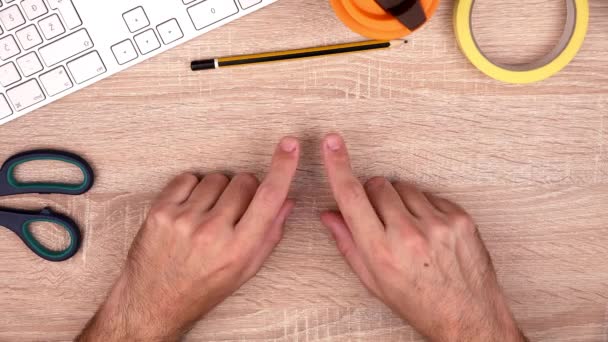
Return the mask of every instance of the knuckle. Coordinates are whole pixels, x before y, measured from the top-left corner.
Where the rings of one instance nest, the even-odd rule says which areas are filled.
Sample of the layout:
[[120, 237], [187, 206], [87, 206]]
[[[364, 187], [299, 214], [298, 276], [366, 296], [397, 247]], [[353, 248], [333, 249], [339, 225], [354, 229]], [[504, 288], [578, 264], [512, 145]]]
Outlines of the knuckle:
[[201, 229], [205, 230], [208, 228], [220, 226], [226, 224], [228, 220], [226, 214], [225, 209], [214, 208], [208, 215], [205, 219], [204, 223], [201, 225]]
[[277, 198], [281, 197], [281, 194], [278, 188], [270, 184], [262, 184], [258, 189], [257, 194], [260, 200], [264, 203], [273, 203]]
[[410, 192], [415, 190], [415, 188], [411, 185], [405, 182], [401, 181], [396, 181], [394, 184], [394, 186], [398, 191], [403, 192]]
[[212, 173], [208, 175], [205, 178], [214, 183], [227, 183], [229, 180], [229, 178], [225, 175], [221, 173]]
[[440, 221], [438, 221], [432, 225], [429, 229], [429, 235], [431, 239], [431, 240], [444, 241], [449, 240], [453, 234], [453, 230], [445, 223]]
[[365, 183], [365, 188], [369, 191], [379, 191], [383, 190], [384, 186], [386, 185], [387, 181], [384, 177], [374, 177], [370, 179]]
[[408, 249], [420, 251], [425, 252], [430, 250], [430, 246], [428, 241], [422, 234], [418, 233], [414, 234], [409, 234], [405, 240], [405, 244]]
[[190, 172], [185, 172], [176, 177], [176, 181], [180, 182], [181, 183], [183, 182], [198, 181], [198, 180], [197, 176]]
[[229, 255], [227, 256], [225, 266], [228, 269], [241, 269], [245, 265], [248, 258], [245, 252], [245, 251], [238, 249], [233, 249]]
[[187, 212], [182, 213], [175, 218], [174, 223], [174, 228], [179, 234], [183, 236], [190, 235], [194, 228], [194, 224], [193, 213], [189, 211], [185, 211]]
[[368, 198], [364, 190], [359, 181], [353, 179], [353, 180], [348, 181], [344, 184], [343, 189], [344, 193], [344, 197], [346, 201], [354, 202], [362, 200]]
[[392, 269], [396, 267], [395, 260], [393, 256], [387, 248], [383, 246], [384, 247], [379, 247], [375, 248], [374, 253], [374, 257], [373, 255], [375, 267], [382, 271], [383, 270], [387, 271]]
[[395, 190], [402, 196], [406, 198], [415, 198], [418, 196], [424, 196], [420, 190], [419, 188], [412, 184], [401, 181], [399, 181], [394, 184]]
[[249, 187], [253, 188], [259, 186], [259, 182], [257, 178], [254, 174], [250, 173], [238, 173], [234, 178], [234, 180], [239, 182], [240, 183], [245, 187]]
[[452, 223], [454, 227], [459, 233], [469, 235], [475, 234], [477, 229], [475, 223], [471, 217], [467, 213], [459, 212], [461, 213], [452, 214], [449, 218], [450, 222]]
[[397, 218], [395, 222], [401, 230], [402, 234], [410, 231], [413, 229], [417, 229], [417, 219], [413, 218], [409, 212], [403, 211], [399, 211], [396, 215], [396, 219]]
[[211, 234], [205, 230], [201, 230], [194, 235], [193, 240], [195, 245], [200, 248], [205, 248], [212, 245], [217, 242], [216, 241], [215, 237]]
[[148, 217], [153, 217], [164, 216], [170, 212], [168, 205], [159, 203], [154, 203], [151, 207], [148, 213]]
[[148, 214], [148, 218], [152, 221], [157, 224], [163, 225], [167, 225], [171, 223], [173, 216], [173, 209], [170, 205], [164, 204], [155, 204], [150, 210]]

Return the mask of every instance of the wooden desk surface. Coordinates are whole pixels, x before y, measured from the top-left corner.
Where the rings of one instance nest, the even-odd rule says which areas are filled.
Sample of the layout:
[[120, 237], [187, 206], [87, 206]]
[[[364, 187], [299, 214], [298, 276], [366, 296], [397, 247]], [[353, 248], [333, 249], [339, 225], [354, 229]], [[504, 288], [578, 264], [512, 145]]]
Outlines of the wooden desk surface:
[[[151, 199], [169, 178], [187, 169], [203, 174], [212, 170], [265, 172], [274, 143], [288, 133], [302, 138], [304, 155], [291, 195], [300, 201], [288, 224], [285, 238], [258, 276], [201, 322], [186, 339], [194, 341], [419, 341], [420, 337], [365, 291], [340, 256], [318, 219], [319, 211], [333, 206], [318, 152], [319, 139], [329, 131], [343, 132], [350, 145], [357, 174], [364, 178], [381, 175], [408, 180], [463, 204], [478, 221], [517, 319], [533, 341], [608, 341], [608, 1], [591, 0], [591, 28], [583, 49], [575, 61], [554, 79], [528, 86], [503, 85], [488, 78], [471, 66], [459, 51], [451, 29], [452, 0], [445, 0], [434, 20], [401, 49], [193, 74], [188, 69], [190, 60], [201, 57], [321, 45], [359, 40], [333, 16], [327, 0], [282, 0], [272, 6], [117, 75], [0, 128], [2, 157], [30, 148], [53, 147], [79, 152], [94, 164], [98, 177], [95, 188], [84, 197], [30, 196], [1, 199], [0, 205], [36, 209], [46, 204], [72, 215], [82, 226], [85, 237], [83, 249], [74, 259], [57, 265], [43, 262], [26, 250], [10, 231], [0, 231], [0, 341], [70, 340], [95, 311], [119, 271], [133, 237], [147, 212]], [[476, 9], [475, 24], [482, 47], [501, 61], [528, 61], [547, 52], [560, 36], [565, 10], [564, 1], [483, 0]], [[65, 170], [59, 168], [52, 173], [61, 178]]]

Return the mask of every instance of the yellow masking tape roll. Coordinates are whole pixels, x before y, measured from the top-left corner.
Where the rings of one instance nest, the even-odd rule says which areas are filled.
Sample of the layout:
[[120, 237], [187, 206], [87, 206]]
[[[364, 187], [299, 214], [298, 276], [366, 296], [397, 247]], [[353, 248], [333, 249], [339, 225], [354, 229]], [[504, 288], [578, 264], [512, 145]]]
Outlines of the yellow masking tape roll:
[[537, 82], [553, 76], [569, 64], [577, 54], [583, 43], [587, 32], [589, 21], [589, 7], [588, 0], [565, 0], [567, 4], [567, 15], [565, 28], [558, 44], [551, 52], [539, 60], [531, 63], [518, 65], [505, 65], [492, 62], [480, 49], [475, 39], [472, 27], [472, 13], [475, 0], [456, 0], [454, 16], [454, 21], [456, 37], [461, 49], [468, 59], [480, 70], [487, 75], [499, 81], [521, 84]]

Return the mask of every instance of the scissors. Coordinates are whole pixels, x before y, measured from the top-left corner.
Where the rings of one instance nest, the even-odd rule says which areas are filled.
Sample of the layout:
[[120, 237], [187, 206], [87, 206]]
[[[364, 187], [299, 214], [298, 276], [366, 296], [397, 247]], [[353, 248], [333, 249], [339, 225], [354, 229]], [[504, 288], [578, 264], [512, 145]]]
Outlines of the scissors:
[[[92, 168], [83, 158], [71, 153], [53, 150], [35, 150], [18, 154], [8, 159], [0, 169], [0, 197], [22, 194], [55, 194], [78, 195], [88, 192], [94, 183], [94, 174]], [[46, 260], [56, 262], [67, 260], [77, 253], [81, 244], [81, 234], [77, 224], [70, 218], [47, 208], [37, 211], [31, 211], [0, 208], [0, 226], [7, 228], [19, 236], [26, 246], [40, 257]], [[17, 180], [14, 173], [17, 166], [32, 161], [50, 161], [63, 162], [77, 166], [84, 176], [83, 181], [79, 184], [39, 183], [22, 183]], [[37, 222], [46, 222], [55, 224], [66, 231], [70, 238], [70, 244], [66, 249], [58, 251], [52, 250], [46, 247], [36, 239], [30, 230], [30, 225]]]

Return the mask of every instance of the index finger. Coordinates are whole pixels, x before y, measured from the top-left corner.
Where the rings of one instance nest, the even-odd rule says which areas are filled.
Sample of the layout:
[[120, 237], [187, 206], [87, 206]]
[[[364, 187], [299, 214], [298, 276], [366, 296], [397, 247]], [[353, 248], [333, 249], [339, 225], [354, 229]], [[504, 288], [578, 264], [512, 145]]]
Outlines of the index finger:
[[277, 147], [273, 156], [269, 172], [266, 177], [257, 190], [251, 203], [239, 223], [242, 228], [249, 230], [251, 234], [262, 234], [271, 226], [287, 199], [288, 193], [298, 165], [300, 149], [298, 139], [291, 137], [285, 137], [280, 142]]
[[358, 244], [364, 243], [378, 237], [384, 230], [383, 224], [378, 217], [361, 183], [353, 174], [347, 149], [343, 139], [337, 134], [329, 134], [324, 138], [322, 149], [323, 158], [331, 188], [341, 213], [352, 232], [353, 237]]

